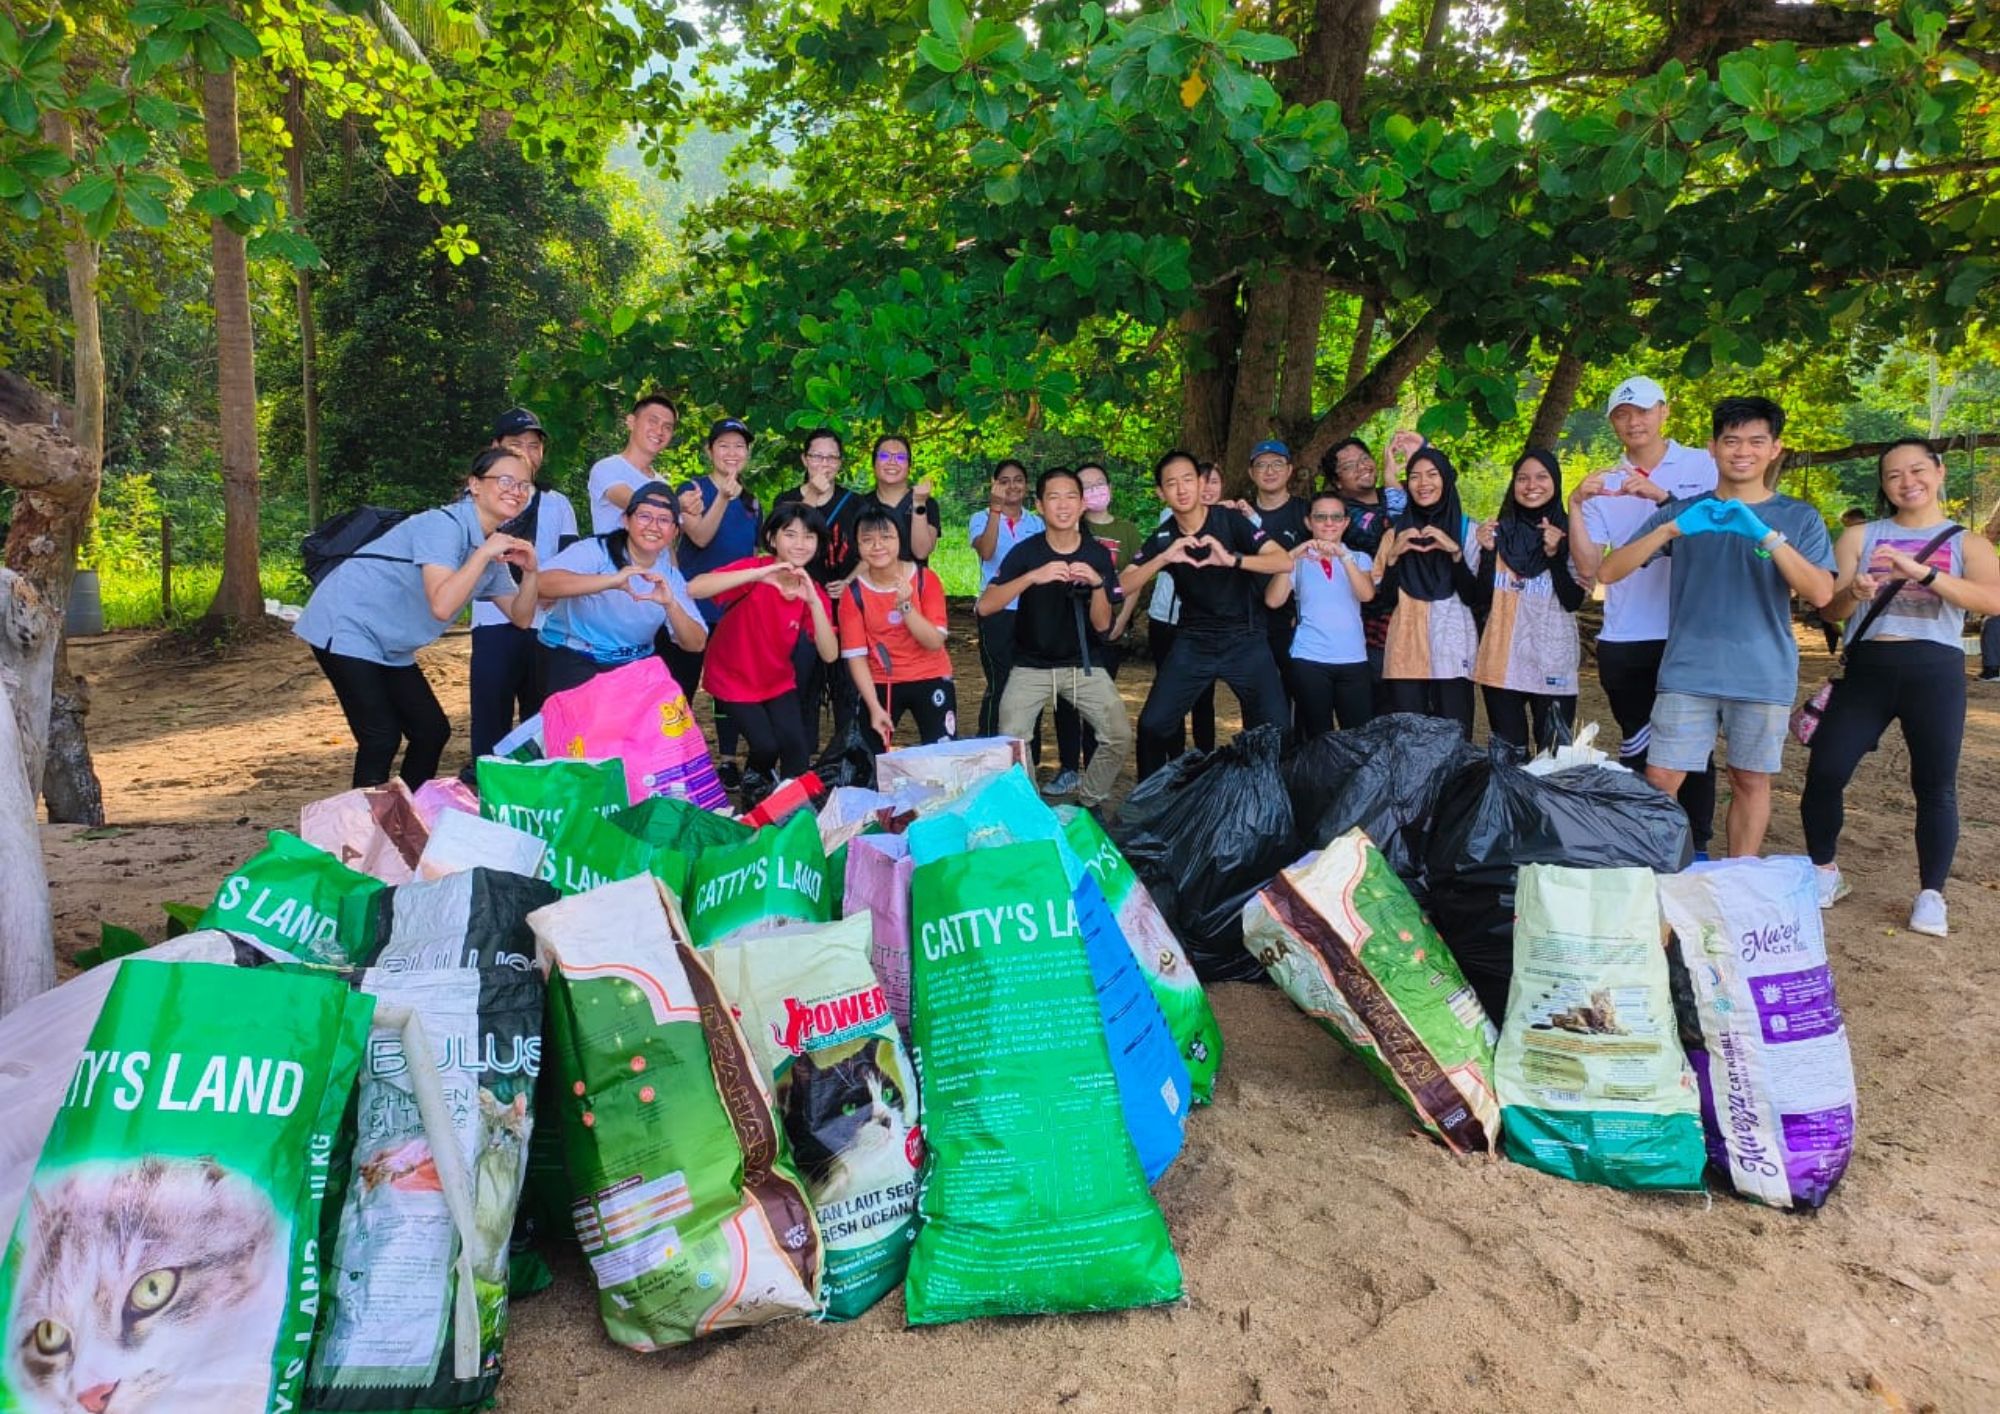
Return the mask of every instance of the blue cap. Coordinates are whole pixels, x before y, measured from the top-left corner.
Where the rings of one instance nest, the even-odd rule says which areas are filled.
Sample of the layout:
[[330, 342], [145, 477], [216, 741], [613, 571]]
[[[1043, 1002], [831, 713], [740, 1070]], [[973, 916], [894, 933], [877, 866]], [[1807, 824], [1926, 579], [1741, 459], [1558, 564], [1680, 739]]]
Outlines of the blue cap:
[[725, 417], [713, 423], [704, 446], [711, 446], [720, 436], [730, 433], [735, 433], [741, 436], [748, 446], [754, 439], [749, 427], [741, 420], [731, 417]]
[[1291, 459], [1288, 447], [1282, 441], [1274, 440], [1266, 440], [1257, 444], [1250, 454], [1253, 461], [1258, 457], [1267, 454], [1275, 454], [1289, 461]]

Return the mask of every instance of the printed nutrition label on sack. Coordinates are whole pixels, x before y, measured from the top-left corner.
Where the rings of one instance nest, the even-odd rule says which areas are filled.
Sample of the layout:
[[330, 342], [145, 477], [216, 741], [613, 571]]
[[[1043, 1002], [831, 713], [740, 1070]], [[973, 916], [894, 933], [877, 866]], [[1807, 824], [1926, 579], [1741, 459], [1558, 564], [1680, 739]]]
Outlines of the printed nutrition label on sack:
[[677, 1228], [669, 1226], [626, 1247], [590, 1254], [589, 1259], [600, 1288], [608, 1288], [626, 1284], [674, 1260], [681, 1253]]
[[[671, 1221], [692, 1212], [692, 1200], [684, 1172], [674, 1171], [650, 1182], [633, 1177], [598, 1192], [591, 1203], [579, 1205], [576, 1215], [578, 1239], [596, 1267], [601, 1251], [610, 1259], [624, 1254], [605, 1250], [617, 1249], [662, 1229], [672, 1237]], [[638, 1270], [650, 1269], [657, 1261], [644, 1263]], [[677, 1240], [670, 1245], [677, 1251]]]

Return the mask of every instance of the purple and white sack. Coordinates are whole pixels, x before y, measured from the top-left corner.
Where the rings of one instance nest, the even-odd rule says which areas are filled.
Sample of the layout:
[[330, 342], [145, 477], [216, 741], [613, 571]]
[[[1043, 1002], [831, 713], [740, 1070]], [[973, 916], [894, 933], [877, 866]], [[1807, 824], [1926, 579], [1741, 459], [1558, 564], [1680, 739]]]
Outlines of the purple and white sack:
[[1827, 958], [1813, 865], [1803, 857], [1719, 860], [1659, 878], [1659, 898], [1678, 958], [1687, 971], [1703, 1050], [1688, 1049], [1698, 1079], [1709, 1157], [1742, 1196], [1780, 1208], [1816, 1209], [1822, 1205], [1846, 1169], [1854, 1146], [1856, 1093], [1848, 1042]]

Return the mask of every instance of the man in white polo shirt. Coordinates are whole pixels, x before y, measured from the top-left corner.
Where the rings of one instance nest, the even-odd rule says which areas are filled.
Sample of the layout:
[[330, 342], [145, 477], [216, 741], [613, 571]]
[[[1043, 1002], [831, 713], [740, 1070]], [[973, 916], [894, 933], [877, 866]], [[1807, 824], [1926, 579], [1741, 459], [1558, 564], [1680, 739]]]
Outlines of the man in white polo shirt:
[[[1718, 478], [1715, 463], [1707, 449], [1686, 447], [1665, 437], [1664, 428], [1670, 409], [1662, 386], [1650, 377], [1634, 376], [1620, 383], [1607, 402], [1606, 415], [1625, 452], [1615, 467], [1586, 476], [1570, 496], [1571, 521], [1585, 530], [1569, 538], [1573, 559], [1580, 574], [1595, 579], [1604, 555], [1628, 542], [1660, 504], [1715, 491]], [[1604, 619], [1596, 650], [1600, 681], [1621, 732], [1620, 761], [1633, 771], [1644, 773], [1650, 736], [1650, 719], [1669, 627], [1670, 566], [1664, 556], [1616, 584], [1604, 586]], [[1696, 851], [1707, 854], [1713, 827], [1716, 783], [1711, 769], [1688, 774], [1678, 796], [1690, 819]]]

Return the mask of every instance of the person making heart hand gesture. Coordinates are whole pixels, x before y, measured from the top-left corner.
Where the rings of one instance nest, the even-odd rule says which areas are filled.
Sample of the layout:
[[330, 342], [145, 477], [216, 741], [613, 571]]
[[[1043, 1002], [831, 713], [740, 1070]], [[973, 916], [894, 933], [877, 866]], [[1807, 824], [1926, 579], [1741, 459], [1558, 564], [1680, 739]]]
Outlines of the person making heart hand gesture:
[[1394, 600], [1384, 661], [1384, 695], [1390, 711], [1419, 713], [1457, 722], [1469, 739], [1474, 718], [1473, 671], [1479, 636], [1472, 609], [1482, 589], [1467, 560], [1467, 544], [1475, 531], [1461, 507], [1455, 466], [1440, 449], [1426, 444], [1410, 454], [1405, 478], [1408, 506], [1393, 520], [1374, 571], [1379, 593]]
[[1557, 719], [1572, 730], [1575, 724], [1580, 648], [1574, 614], [1583, 601], [1584, 587], [1573, 575], [1559, 461], [1551, 450], [1529, 449], [1517, 462], [1496, 520], [1481, 526], [1476, 537], [1480, 605], [1486, 612], [1473, 677], [1480, 684], [1492, 735], [1523, 749], [1528, 745], [1531, 719], [1536, 750], [1555, 746]]
[[724, 611], [712, 629], [705, 664], [706, 683], [719, 708], [728, 710], [747, 743], [746, 799], [753, 803], [768, 787], [774, 766], [785, 779], [803, 773], [809, 765], [809, 734], [798, 692], [791, 651], [802, 633], [809, 634], [822, 661], [831, 664], [840, 656], [830, 599], [807, 571], [817, 552], [822, 526], [818, 512], [801, 502], [789, 502], [774, 509], [763, 524], [760, 537], [769, 554], [737, 560], [689, 579], [688, 592], [694, 599], [715, 601]]
[[1187, 712], [1203, 691], [1218, 681], [1226, 682], [1241, 703], [1245, 729], [1266, 723], [1285, 726], [1286, 698], [1266, 633], [1262, 576], [1290, 574], [1290, 553], [1242, 515], [1222, 505], [1201, 504], [1201, 471], [1192, 454], [1177, 450], [1161, 456], [1154, 469], [1156, 488], [1171, 514], [1141, 545], [1119, 578], [1125, 596], [1136, 594], [1164, 570], [1170, 574], [1180, 609], [1178, 632], [1165, 660], [1160, 663], [1138, 725], [1138, 775], [1141, 780], [1166, 763]]

